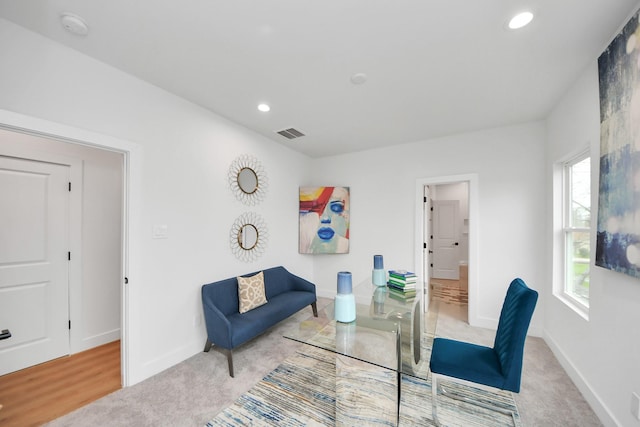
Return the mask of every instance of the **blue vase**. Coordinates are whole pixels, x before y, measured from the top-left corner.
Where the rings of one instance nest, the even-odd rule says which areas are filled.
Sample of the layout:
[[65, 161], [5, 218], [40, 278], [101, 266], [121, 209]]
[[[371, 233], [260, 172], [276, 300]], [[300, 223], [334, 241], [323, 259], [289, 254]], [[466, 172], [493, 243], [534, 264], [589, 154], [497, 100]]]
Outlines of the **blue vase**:
[[377, 286], [386, 286], [386, 273], [383, 266], [383, 259], [382, 255], [374, 255], [374, 268], [372, 272], [372, 283]]
[[352, 277], [350, 272], [338, 272], [337, 279], [337, 294], [335, 298], [335, 320], [342, 323], [348, 323], [353, 322], [356, 318], [356, 313], [355, 298], [352, 292]]

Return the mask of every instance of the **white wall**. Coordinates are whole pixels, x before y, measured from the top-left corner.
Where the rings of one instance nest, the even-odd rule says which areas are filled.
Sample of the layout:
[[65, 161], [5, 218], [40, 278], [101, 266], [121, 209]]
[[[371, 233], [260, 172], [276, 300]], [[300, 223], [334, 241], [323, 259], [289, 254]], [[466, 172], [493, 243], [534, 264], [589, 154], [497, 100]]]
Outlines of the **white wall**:
[[[299, 183], [306, 180], [310, 162], [308, 158], [166, 92], [6, 21], [0, 18], [0, 55], [3, 65], [0, 69], [0, 109], [66, 125], [70, 128], [131, 142], [137, 149], [135, 193], [141, 198], [135, 202], [140, 208], [132, 225], [138, 233], [130, 237], [136, 245], [135, 277], [130, 277], [129, 292], [129, 382], [133, 384], [173, 365], [202, 350], [205, 338], [204, 324], [201, 320], [200, 286], [204, 283], [284, 263], [294, 273], [311, 279], [313, 259], [297, 254], [297, 204]], [[252, 154], [262, 162], [269, 179], [269, 188], [266, 200], [257, 206], [249, 208], [237, 201], [227, 186], [227, 171], [232, 161], [242, 153]], [[256, 262], [247, 265], [235, 259], [229, 248], [229, 230], [236, 217], [246, 211], [256, 211], [266, 220], [270, 236], [266, 253]], [[168, 225], [168, 239], [152, 239], [152, 225]]]
[[[550, 244], [544, 224], [550, 215], [545, 170], [551, 160], [598, 136], [592, 108], [597, 108], [597, 82], [593, 68], [556, 110], [549, 121], [549, 157], [545, 163], [545, 124], [535, 123], [471, 133], [313, 161], [181, 99], [0, 19], [0, 94], [0, 108], [129, 141], [140, 147], [136, 173], [139, 177], [140, 213], [135, 225], [139, 233], [131, 237], [138, 242], [137, 276], [131, 278], [131, 348], [130, 383], [138, 382], [202, 350], [205, 335], [203, 323], [196, 324], [201, 311], [199, 287], [204, 283], [285, 262], [292, 271], [315, 281], [320, 295], [335, 296], [336, 271], [352, 270], [355, 280], [364, 280], [371, 271], [373, 253], [385, 254], [385, 267], [414, 269], [416, 181], [423, 178], [474, 173], [479, 177], [479, 261], [476, 267], [479, 281], [476, 323], [496, 323], [507, 283], [517, 275], [542, 294], [530, 331], [539, 335], [543, 324], [551, 346], [593, 396], [597, 396], [623, 425], [632, 425], [628, 408], [631, 390], [638, 392], [639, 343], [631, 328], [640, 321], [640, 286], [630, 278], [596, 268], [592, 277], [592, 304], [590, 322], [585, 322], [551, 296], [549, 262]], [[351, 187], [351, 253], [344, 255], [311, 256], [297, 254], [297, 198], [299, 185], [342, 185]], [[270, 183], [266, 201], [254, 208], [243, 207], [228, 190], [226, 176], [230, 162], [241, 153], [251, 153], [263, 161]], [[236, 261], [229, 250], [228, 233], [235, 217], [248, 209], [262, 214], [269, 227], [270, 241], [265, 255], [252, 265]], [[152, 225], [167, 224], [169, 239], [151, 239]]]
[[3, 136], [0, 140], [0, 154], [70, 165], [72, 178], [70, 236], [72, 259], [70, 265], [69, 304], [71, 325], [70, 353], [79, 352], [120, 338], [121, 316], [121, 295], [120, 288], [121, 278], [123, 175], [123, 158], [122, 154], [15, 132], [0, 130]]
[[[123, 198], [123, 173], [124, 159], [122, 154], [88, 147], [79, 147], [75, 149], [82, 148], [84, 164], [82, 189], [83, 195], [82, 230], [83, 245], [82, 250], [83, 289], [90, 289], [90, 293], [81, 295], [82, 302], [79, 314], [83, 320], [82, 327], [84, 344], [82, 350], [90, 348], [97, 344], [94, 337], [108, 336], [120, 338], [121, 302], [120, 282], [122, 284], [122, 220]], [[74, 321], [72, 316], [72, 331]]]
[[[640, 322], [640, 283], [637, 279], [594, 266], [595, 244], [595, 230], [592, 237], [592, 252], [590, 286], [590, 309], [587, 321], [549, 292], [546, 297], [545, 329], [546, 341], [606, 425], [637, 426], [640, 422], [631, 417], [630, 406], [632, 391], [640, 395], [640, 341], [637, 326]], [[597, 205], [600, 128], [599, 123], [599, 89], [597, 63], [595, 60], [558, 104], [548, 119], [548, 191], [549, 217], [551, 213], [552, 168], [554, 164], [587, 147], [591, 147], [592, 165], [592, 207]], [[562, 279], [557, 267], [549, 272], [547, 284]], [[550, 239], [548, 245], [548, 254], [554, 246], [554, 242]], [[559, 266], [562, 262], [557, 258], [548, 260]], [[554, 230], [548, 235], [553, 236], [558, 230]], [[592, 208], [592, 214], [595, 218], [596, 210]]]
[[[384, 254], [385, 268], [415, 269], [415, 204], [423, 201], [416, 199], [416, 181], [423, 178], [477, 173], [479, 188], [479, 251], [479, 265], [470, 265], [470, 277], [476, 269], [479, 279], [475, 316], [470, 323], [495, 327], [507, 287], [513, 278], [520, 277], [543, 294], [547, 284], [544, 265], [545, 231], [545, 187], [544, 160], [545, 128], [543, 122], [512, 127], [490, 130], [315, 160], [313, 178], [304, 185], [336, 185], [351, 186], [351, 246], [349, 254], [314, 256], [316, 284], [325, 295], [335, 295], [336, 273], [342, 270], [352, 271], [355, 283], [366, 279], [373, 268], [373, 254]], [[534, 334], [541, 334], [543, 302], [541, 298], [530, 331]]]

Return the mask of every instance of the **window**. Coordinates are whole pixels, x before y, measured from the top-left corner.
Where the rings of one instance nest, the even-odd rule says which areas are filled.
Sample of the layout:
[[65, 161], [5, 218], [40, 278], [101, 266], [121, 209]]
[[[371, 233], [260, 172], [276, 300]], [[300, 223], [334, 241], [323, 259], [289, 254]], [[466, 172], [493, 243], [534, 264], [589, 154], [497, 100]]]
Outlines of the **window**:
[[564, 296], [585, 309], [589, 308], [590, 256], [591, 250], [590, 246], [591, 230], [591, 167], [589, 154], [585, 153], [565, 163], [563, 170], [564, 186], [563, 199], [564, 203], [563, 216], [564, 251]]

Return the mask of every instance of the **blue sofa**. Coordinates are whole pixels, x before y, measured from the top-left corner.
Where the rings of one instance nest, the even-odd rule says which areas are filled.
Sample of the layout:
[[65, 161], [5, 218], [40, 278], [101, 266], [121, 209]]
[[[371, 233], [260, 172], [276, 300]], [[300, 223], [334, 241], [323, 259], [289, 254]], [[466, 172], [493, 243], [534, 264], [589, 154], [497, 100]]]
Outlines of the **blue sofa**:
[[[314, 314], [317, 318], [316, 289], [314, 284], [291, 273], [283, 267], [279, 266], [264, 270], [264, 283], [267, 303], [244, 313], [239, 313], [238, 281], [236, 277], [202, 285], [202, 298], [207, 334], [207, 340], [203, 351], [208, 352], [213, 345], [227, 356], [230, 377], [234, 376], [233, 369], [232, 350], [242, 344], [259, 335], [282, 320], [286, 319], [306, 306], [311, 305]], [[241, 277], [248, 277], [260, 272], [255, 272]]]

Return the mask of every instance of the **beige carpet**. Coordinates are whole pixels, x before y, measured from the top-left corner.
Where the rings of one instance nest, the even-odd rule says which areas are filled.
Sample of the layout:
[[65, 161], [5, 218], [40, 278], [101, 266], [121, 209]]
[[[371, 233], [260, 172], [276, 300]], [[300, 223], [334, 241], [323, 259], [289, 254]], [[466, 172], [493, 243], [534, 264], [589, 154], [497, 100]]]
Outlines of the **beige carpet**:
[[[311, 314], [304, 310], [234, 352], [235, 378], [229, 378], [225, 356], [217, 352], [199, 353], [179, 364], [137, 385], [122, 389], [48, 424], [49, 427], [84, 427], [88, 425], [115, 426], [202, 426], [231, 404], [298, 349], [300, 345], [282, 337], [285, 332]], [[588, 427], [602, 425], [541, 338], [528, 338], [526, 343], [522, 390], [515, 397], [523, 425], [529, 427], [545, 426]], [[466, 312], [466, 306], [442, 305], [438, 317], [437, 335], [461, 339], [471, 339], [481, 344], [491, 341], [495, 331], [473, 328], [461, 320], [460, 312]], [[319, 308], [328, 303], [329, 299], [321, 298], [318, 303]]]
[[[396, 372], [347, 357], [338, 356], [334, 353], [309, 346], [302, 348], [208, 423], [206, 427], [294, 427], [309, 426], [340, 427], [353, 426], [372, 427], [395, 426], [399, 415], [401, 427], [433, 425], [431, 414], [431, 390], [429, 381], [402, 375], [401, 384], [402, 393], [398, 415], [397, 394], [398, 379]], [[514, 413], [508, 415], [465, 403], [442, 396], [438, 396], [439, 416], [442, 423], [450, 427], [503, 427], [522, 426], [512, 394], [508, 392], [492, 393], [472, 387], [443, 383], [447, 389], [472, 400], [499, 407]], [[425, 347], [429, 347], [432, 341], [425, 339]]]

